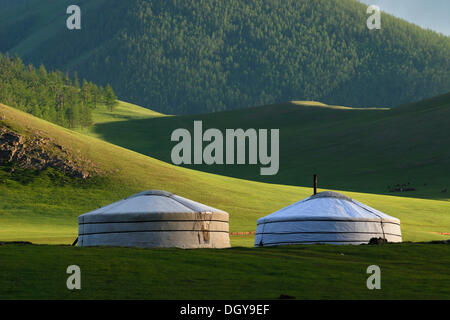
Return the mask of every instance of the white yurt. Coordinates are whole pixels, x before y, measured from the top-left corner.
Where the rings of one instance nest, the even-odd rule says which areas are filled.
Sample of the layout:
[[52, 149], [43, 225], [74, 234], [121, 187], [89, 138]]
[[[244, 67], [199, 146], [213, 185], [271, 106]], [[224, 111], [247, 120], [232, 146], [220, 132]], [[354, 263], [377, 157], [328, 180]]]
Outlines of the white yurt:
[[230, 248], [229, 231], [229, 215], [225, 212], [165, 191], [152, 190], [139, 193], [119, 201], [82, 215], [78, 217], [79, 227], [78, 246], [115, 246], [201, 248]]
[[400, 220], [361, 203], [339, 193], [326, 191], [314, 195], [286, 207], [258, 220], [255, 238], [255, 246], [272, 246], [279, 245], [325, 243], [336, 244], [361, 244], [368, 243], [371, 238], [382, 238], [390, 242], [402, 242]]

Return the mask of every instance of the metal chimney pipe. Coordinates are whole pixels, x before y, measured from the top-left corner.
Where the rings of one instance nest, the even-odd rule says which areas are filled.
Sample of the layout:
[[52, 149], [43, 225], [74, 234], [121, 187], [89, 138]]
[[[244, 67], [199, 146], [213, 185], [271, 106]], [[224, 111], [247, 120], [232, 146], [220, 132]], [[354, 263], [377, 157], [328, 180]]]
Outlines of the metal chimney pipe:
[[314, 174], [313, 178], [314, 194], [315, 196], [317, 193], [317, 174]]

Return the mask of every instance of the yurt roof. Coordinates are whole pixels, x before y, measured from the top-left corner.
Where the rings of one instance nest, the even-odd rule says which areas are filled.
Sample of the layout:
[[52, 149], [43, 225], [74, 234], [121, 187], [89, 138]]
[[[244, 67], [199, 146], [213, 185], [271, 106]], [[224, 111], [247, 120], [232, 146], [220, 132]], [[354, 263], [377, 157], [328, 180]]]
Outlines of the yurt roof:
[[292, 204], [258, 220], [258, 224], [270, 221], [308, 220], [350, 220], [373, 221], [390, 221], [400, 223], [399, 219], [390, 216], [382, 212], [339, 193], [335, 192], [325, 191], [309, 197]]
[[227, 214], [224, 211], [196, 202], [166, 191], [158, 190], [150, 190], [141, 192], [124, 199], [108, 205], [87, 213], [81, 216], [95, 215], [99, 214], [101, 215], [128, 214], [132, 213], [137, 214], [147, 214], [156, 213], [160, 214], [169, 213], [185, 213], [208, 212], [222, 213]]

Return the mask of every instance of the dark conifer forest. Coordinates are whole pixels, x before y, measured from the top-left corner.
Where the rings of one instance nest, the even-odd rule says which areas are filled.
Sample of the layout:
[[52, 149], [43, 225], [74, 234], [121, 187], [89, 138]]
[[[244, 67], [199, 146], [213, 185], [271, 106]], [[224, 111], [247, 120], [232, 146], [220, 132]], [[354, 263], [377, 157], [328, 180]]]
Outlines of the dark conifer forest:
[[19, 57], [10, 58], [9, 56], [0, 54], [0, 102], [19, 109], [51, 122], [70, 128], [91, 126], [92, 122], [92, 111], [99, 103], [106, 104], [112, 112], [117, 99], [112, 88], [108, 85], [104, 88], [82, 79], [81, 84], [76, 73], [72, 77], [59, 71], [48, 72], [42, 64], [38, 69], [30, 65], [25, 65]]
[[330, 104], [363, 107], [389, 107], [441, 94], [450, 91], [450, 38], [414, 25], [383, 12], [381, 30], [368, 30], [367, 25], [367, 6], [353, 0], [163, 0], [119, 0], [75, 1], [82, 9], [82, 30], [74, 31], [65, 28], [65, 9], [71, 1], [27, 0], [24, 5], [11, 6], [0, 17], [0, 51], [18, 54], [27, 62], [65, 71], [78, 71], [80, 76], [102, 85], [111, 83], [119, 98], [170, 114], [210, 112], [292, 100], [317, 100]]

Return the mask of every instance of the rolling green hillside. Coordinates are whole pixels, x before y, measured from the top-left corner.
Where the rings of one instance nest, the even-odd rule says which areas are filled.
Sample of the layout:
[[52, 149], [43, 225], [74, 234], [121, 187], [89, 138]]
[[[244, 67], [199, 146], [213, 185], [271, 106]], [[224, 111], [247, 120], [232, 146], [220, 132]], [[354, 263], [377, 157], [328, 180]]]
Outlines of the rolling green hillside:
[[[251, 1], [231, 0], [200, 0], [177, 1], [113, 0], [80, 1], [25, 0], [0, 12], [0, 51], [19, 54], [26, 61], [37, 65], [44, 63], [47, 67], [79, 72], [80, 76], [103, 85], [110, 82], [120, 99], [150, 107], [156, 106], [160, 112], [175, 114], [217, 111], [295, 100], [316, 100], [331, 104], [364, 107], [382, 107], [406, 103], [447, 92], [450, 88], [450, 39], [383, 13], [381, 30], [367, 30], [367, 6], [353, 0], [255, 0]], [[70, 31], [65, 27], [67, 5], [79, 4], [82, 11], [82, 30]]]
[[[261, 176], [259, 171], [260, 165], [188, 165], [188, 168], [251, 180], [308, 187], [312, 185], [311, 178], [314, 173], [319, 174], [319, 185], [325, 188], [413, 197], [449, 200], [449, 193], [440, 192], [450, 186], [450, 151], [449, 146], [450, 93], [430, 99], [389, 109], [359, 109], [325, 105], [317, 102], [292, 102], [203, 115], [185, 116], [129, 118], [125, 121], [111, 121], [94, 113], [95, 126], [89, 129], [89, 134], [121, 146], [167, 162], [171, 162], [171, 150], [176, 143], [170, 141], [172, 131], [178, 128], [187, 128], [193, 135], [193, 120], [202, 120], [204, 132], [207, 128], [218, 128], [222, 130], [229, 128], [276, 128], [280, 129], [280, 170], [276, 176]], [[400, 188], [413, 188], [417, 190], [407, 192], [391, 191]]]
[[136, 120], [142, 120], [155, 118], [160, 117], [168, 117], [168, 116], [154, 111], [152, 110], [119, 100], [113, 111], [110, 111], [106, 105], [102, 104], [98, 105], [92, 114], [92, 121], [93, 125], [86, 127], [80, 127], [74, 128], [75, 131], [83, 133], [92, 136], [96, 137], [101, 138], [101, 135], [96, 133], [96, 126], [103, 124], [117, 122], [126, 122]]
[[[1, 126], [20, 133], [25, 137], [50, 140], [68, 153], [82, 158], [81, 164], [87, 170], [92, 167], [97, 168], [93, 178], [82, 180], [62, 176], [49, 169], [38, 172], [11, 171], [6, 167], [2, 167], [0, 181], [0, 240], [29, 240], [39, 243], [71, 243], [77, 234], [77, 216], [81, 214], [146, 189], [161, 189], [170, 191], [200, 202], [225, 210], [230, 213], [230, 231], [254, 231], [257, 218], [264, 216], [295, 201], [310, 196], [312, 189], [248, 181], [201, 172], [171, 165], [149, 157], [52, 124], [15, 109], [0, 105]], [[450, 230], [450, 202], [350, 192], [344, 192], [349, 196], [401, 219], [404, 240], [446, 239], [444, 234]], [[253, 237], [237, 237], [232, 239], [234, 244], [252, 245]]]
[[[71, 243], [77, 235], [77, 215], [146, 189], [165, 189], [230, 212], [230, 231], [250, 231], [255, 229], [256, 219], [311, 194], [311, 188], [287, 186], [242, 180], [177, 167], [89, 136], [60, 127], [13, 108], [0, 105], [0, 130], [8, 130], [20, 135], [29, 141], [46, 139], [74, 158], [82, 158], [86, 170], [96, 167], [96, 174], [86, 179], [69, 176], [52, 167], [41, 171], [23, 169], [7, 163], [0, 166], [0, 299], [275, 299], [283, 293], [301, 299], [445, 299], [450, 297], [449, 287], [444, 285], [448, 280], [448, 244], [392, 244], [377, 246], [354, 246], [308, 245], [271, 248], [244, 248], [253, 246], [253, 236], [230, 236], [234, 248], [221, 250], [205, 249], [194, 250], [118, 248], [80, 248], [61, 245]], [[450, 202], [350, 192], [343, 193], [400, 219], [404, 241], [447, 240], [450, 227]], [[150, 118], [159, 119], [171, 118], [121, 101], [114, 114], [102, 112], [101, 106], [95, 110], [94, 121], [112, 124], [126, 123]], [[66, 267], [74, 263], [82, 268], [82, 290], [70, 291], [66, 288]], [[382, 268], [382, 290], [366, 290], [367, 267], [374, 263]], [[46, 245], [8, 245], [2, 241], [30, 241]], [[349, 110], [338, 107], [331, 110]], [[128, 132], [116, 132], [120, 136]]]

